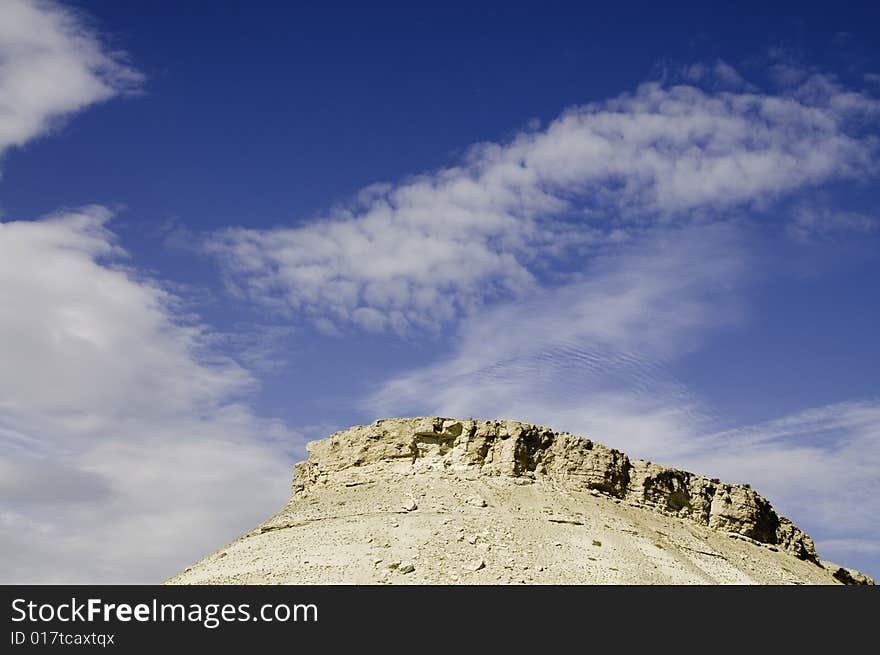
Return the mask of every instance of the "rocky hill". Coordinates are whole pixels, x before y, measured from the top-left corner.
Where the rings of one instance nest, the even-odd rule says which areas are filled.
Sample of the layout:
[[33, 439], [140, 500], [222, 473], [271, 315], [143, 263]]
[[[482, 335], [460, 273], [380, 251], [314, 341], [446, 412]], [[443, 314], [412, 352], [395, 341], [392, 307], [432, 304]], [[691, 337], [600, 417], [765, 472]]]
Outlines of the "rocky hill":
[[266, 583], [563, 584], [595, 583], [672, 584], [872, 584], [871, 580], [858, 572], [819, 560], [812, 539], [747, 485], [733, 484], [637, 459], [586, 438], [525, 423], [426, 417], [382, 420], [370, 425], [353, 427], [307, 445], [308, 460], [295, 465], [291, 501], [264, 523], [167, 581], [173, 584], [262, 584]]

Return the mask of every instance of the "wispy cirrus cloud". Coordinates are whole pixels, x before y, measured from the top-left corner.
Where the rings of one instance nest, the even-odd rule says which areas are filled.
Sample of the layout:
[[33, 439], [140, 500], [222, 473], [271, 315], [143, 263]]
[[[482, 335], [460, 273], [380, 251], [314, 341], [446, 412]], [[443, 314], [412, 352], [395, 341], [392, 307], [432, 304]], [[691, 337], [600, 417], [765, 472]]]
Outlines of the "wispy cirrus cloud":
[[705, 464], [720, 473], [754, 481], [792, 512], [805, 517], [820, 529], [826, 539], [869, 538], [880, 544], [880, 532], [874, 519], [880, 511], [880, 475], [880, 400], [869, 400], [843, 402], [810, 409], [759, 424], [708, 435], [693, 443], [690, 459], [698, 465]]
[[825, 206], [801, 205], [795, 208], [793, 218], [789, 223], [787, 227], [788, 234], [795, 240], [805, 242], [820, 239], [826, 239], [849, 234], [867, 234], [876, 233], [880, 227], [880, 221], [874, 216], [862, 212], [841, 210]]
[[657, 230], [593, 260], [581, 279], [531, 297], [484, 309], [462, 320], [450, 352], [434, 363], [395, 375], [363, 403], [364, 410], [378, 415], [429, 414], [516, 418], [582, 432], [638, 455], [655, 458], [659, 452], [672, 458], [682, 445], [677, 438], [697, 425], [711, 425], [709, 413], [696, 396], [676, 380], [669, 365], [682, 356], [697, 350], [708, 332], [737, 324], [743, 317], [742, 289], [749, 281], [748, 256], [743, 234], [724, 225]]
[[82, 15], [51, 0], [4, 0], [0, 5], [0, 156], [11, 147], [19, 146], [50, 131], [59, 120], [90, 105], [139, 89], [144, 76], [128, 64], [124, 54], [107, 47], [100, 36]]
[[[460, 164], [394, 184], [367, 188], [350, 208], [339, 210], [305, 226], [268, 229], [231, 228], [211, 236], [205, 248], [220, 260], [230, 288], [236, 293], [329, 328], [353, 324], [370, 330], [406, 332], [415, 327], [437, 327], [494, 299], [515, 297], [540, 287], [544, 263], [582, 256], [597, 246], [616, 242], [650, 225], [717, 218], [722, 212], [746, 208], [758, 213], [791, 192], [837, 179], [868, 176], [876, 170], [877, 141], [862, 131], [877, 113], [880, 103], [863, 93], [843, 88], [827, 76], [805, 73], [795, 86], [776, 94], [747, 90], [709, 91], [690, 84], [649, 83], [611, 100], [570, 109], [544, 129], [521, 133], [506, 143], [485, 143], [474, 146]], [[700, 70], [700, 80], [709, 75], [743, 86], [734, 69], [722, 62]]]
[[842, 557], [847, 566], [861, 567], [875, 575], [880, 551], [880, 529], [875, 518], [880, 512], [880, 400], [870, 399], [844, 402], [813, 408], [766, 422], [693, 439], [686, 461], [689, 465], [718, 475], [749, 481], [784, 511], [794, 518], [815, 537], [820, 554], [828, 558]]
[[175, 295], [130, 267], [107, 224], [111, 214], [102, 207], [90, 207], [36, 221], [0, 223], [0, 427], [0, 580], [7, 582], [157, 582], [259, 521], [270, 507], [283, 504], [288, 496], [290, 451], [301, 439], [281, 422], [258, 418], [249, 408], [248, 399], [257, 384], [250, 372], [215, 350], [216, 337], [208, 327], [193, 320]]

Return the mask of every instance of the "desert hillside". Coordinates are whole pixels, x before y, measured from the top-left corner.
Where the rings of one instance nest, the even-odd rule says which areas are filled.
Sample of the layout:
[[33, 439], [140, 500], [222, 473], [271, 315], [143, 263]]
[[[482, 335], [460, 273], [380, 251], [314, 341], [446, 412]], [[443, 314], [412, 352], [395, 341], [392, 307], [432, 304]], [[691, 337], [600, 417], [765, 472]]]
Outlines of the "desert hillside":
[[354, 427], [308, 444], [308, 460], [295, 465], [291, 502], [268, 520], [167, 581], [176, 584], [871, 584], [870, 579], [855, 571], [821, 561], [809, 536], [774, 510], [769, 502], [747, 485], [733, 484], [640, 460], [586, 438], [525, 423], [426, 417], [382, 420], [370, 425]]

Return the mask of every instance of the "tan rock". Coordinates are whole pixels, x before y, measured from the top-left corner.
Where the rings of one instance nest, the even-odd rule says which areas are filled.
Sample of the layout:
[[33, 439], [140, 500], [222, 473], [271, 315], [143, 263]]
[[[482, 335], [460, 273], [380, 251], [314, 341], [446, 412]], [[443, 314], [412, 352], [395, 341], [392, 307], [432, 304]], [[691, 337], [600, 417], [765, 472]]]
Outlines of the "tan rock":
[[831, 562], [824, 561], [820, 563], [830, 571], [835, 579], [846, 585], [874, 585], [873, 579], [862, 573], [853, 569], [839, 566]]
[[[385, 420], [344, 430], [307, 445], [308, 459], [295, 465], [291, 501], [278, 514], [222, 549], [226, 557], [208, 557], [168, 581], [174, 583], [377, 583], [376, 556], [388, 553], [419, 561], [419, 576], [389, 576], [385, 582], [452, 583], [458, 580], [446, 563], [458, 559], [464, 567], [533, 570], [533, 583], [784, 583], [853, 584], [871, 579], [843, 567], [820, 565], [812, 540], [748, 485], [728, 483], [654, 463], [637, 460], [590, 439], [519, 422], [421, 417]], [[482, 567], [471, 566], [478, 533]], [[400, 573], [413, 564], [397, 559], [388, 567]], [[373, 544], [371, 534], [383, 534], [383, 545]], [[312, 564], [286, 555], [301, 552]]]

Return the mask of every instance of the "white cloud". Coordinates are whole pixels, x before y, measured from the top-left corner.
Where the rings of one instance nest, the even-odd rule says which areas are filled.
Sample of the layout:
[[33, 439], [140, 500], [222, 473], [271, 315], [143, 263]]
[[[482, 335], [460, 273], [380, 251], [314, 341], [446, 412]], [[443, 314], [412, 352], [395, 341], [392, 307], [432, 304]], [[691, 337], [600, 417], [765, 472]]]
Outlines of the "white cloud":
[[200, 324], [184, 319], [178, 298], [150, 280], [120, 266], [124, 257], [106, 226], [108, 211], [95, 207], [34, 222], [0, 222], [0, 428], [0, 582], [157, 582], [261, 520], [272, 507], [283, 505], [289, 494], [289, 447], [298, 441], [282, 424], [257, 418], [244, 402], [256, 383], [246, 370], [211, 351], [215, 336]]
[[848, 233], [870, 234], [877, 231], [880, 224], [876, 218], [860, 212], [836, 210], [826, 206], [811, 206], [801, 205], [795, 209], [793, 218], [787, 227], [788, 234], [797, 241], [811, 241], [817, 239], [824, 239]]
[[588, 434], [637, 455], [654, 457], [657, 452], [673, 453], [681, 430], [707, 420], [699, 403], [670, 373], [668, 362], [697, 348], [706, 331], [739, 322], [742, 312], [738, 289], [745, 282], [748, 259], [739, 234], [728, 227], [717, 225], [658, 231], [595, 259], [582, 280], [546, 290], [542, 294], [477, 312], [463, 320], [451, 355], [435, 363], [394, 377], [364, 402], [364, 409], [379, 415], [422, 414], [516, 418]]
[[866, 539], [880, 544], [880, 531], [876, 521], [880, 508], [880, 401], [868, 400], [839, 403], [811, 409], [765, 423], [715, 434], [693, 441], [688, 459], [696, 466], [707, 467], [718, 474], [750, 481], [792, 515], [798, 516], [819, 530], [824, 540], [845, 540]]
[[[859, 120], [876, 114], [880, 104], [862, 93], [845, 90], [826, 76], [806, 75], [799, 85], [775, 96], [753, 92], [706, 91], [691, 85], [642, 84], [633, 94], [569, 110], [542, 130], [522, 133], [507, 142], [475, 145], [461, 164], [394, 184], [366, 188], [354, 206], [306, 226], [265, 230], [232, 228], [212, 236], [206, 248], [220, 259], [231, 290], [288, 313], [304, 315], [317, 323], [354, 324], [372, 330], [435, 326], [474, 310], [489, 299], [512, 298], [538, 288], [548, 259], [558, 262], [582, 256], [594, 246], [624, 239], [646, 226], [689, 219], [704, 220], [732, 208], [760, 208], [794, 190], [850, 176], [863, 176], [875, 170], [876, 141], [859, 137]], [[726, 84], [739, 83], [731, 66], [720, 63], [699, 73], [714, 76]]]
[[734, 67], [720, 59], [711, 64], [698, 62], [685, 67], [681, 72], [681, 76], [686, 80], [693, 83], [708, 83], [714, 85], [719, 85], [729, 89], [741, 90], [745, 89], [754, 90], [750, 86]]
[[829, 539], [820, 541], [821, 548], [823, 553], [863, 553], [871, 555], [880, 556], [880, 540], [852, 539]]
[[142, 81], [142, 75], [126, 64], [124, 54], [106, 49], [97, 34], [80, 15], [51, 0], [4, 0], [0, 5], [0, 156], [12, 146], [20, 146], [52, 129], [58, 120], [90, 105], [137, 89]]

